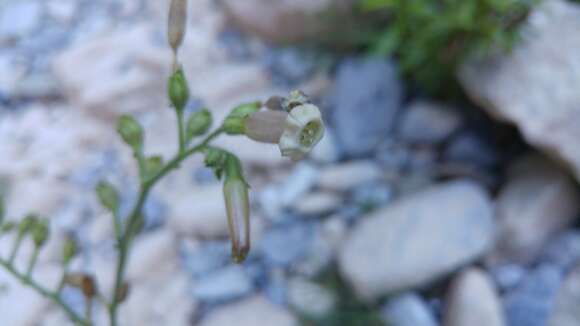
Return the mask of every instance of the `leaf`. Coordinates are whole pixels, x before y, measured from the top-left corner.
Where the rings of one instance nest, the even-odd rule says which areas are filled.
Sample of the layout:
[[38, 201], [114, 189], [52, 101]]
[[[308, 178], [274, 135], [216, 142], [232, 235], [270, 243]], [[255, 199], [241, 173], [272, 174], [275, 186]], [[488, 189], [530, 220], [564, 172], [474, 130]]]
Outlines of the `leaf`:
[[97, 185], [95, 189], [96, 192], [101, 204], [113, 214], [115, 215], [118, 211], [119, 206], [120, 202], [118, 191], [114, 187], [113, 185], [105, 181], [100, 181]]

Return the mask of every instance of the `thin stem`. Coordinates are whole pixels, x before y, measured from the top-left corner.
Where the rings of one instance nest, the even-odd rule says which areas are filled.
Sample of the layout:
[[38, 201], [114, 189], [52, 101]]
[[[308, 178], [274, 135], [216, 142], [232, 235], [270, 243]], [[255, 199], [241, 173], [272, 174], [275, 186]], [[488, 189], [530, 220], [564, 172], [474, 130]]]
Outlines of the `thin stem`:
[[28, 286], [32, 288], [37, 292], [46, 298], [50, 300], [62, 308], [72, 321], [73, 321], [78, 325], [85, 326], [89, 326], [92, 324], [86, 320], [71, 309], [60, 297], [58, 293], [49, 290], [36, 283], [32, 278], [17, 271], [14, 267], [10, 262], [0, 258], [0, 265], [7, 271], [16, 278], [23, 284]]
[[19, 234], [17, 237], [11, 252], [9, 260], [9, 261], [11, 265], [14, 261], [17, 253], [18, 252], [24, 237], [23, 236]]
[[135, 226], [137, 223], [144, 204], [152, 187], [162, 178], [170, 172], [178, 167], [180, 163], [193, 154], [204, 150], [211, 141], [220, 135], [223, 131], [220, 127], [210, 134], [198, 145], [188, 149], [180, 149], [178, 153], [161, 169], [153, 176], [148, 179], [142, 181], [138, 199], [127, 219], [127, 226], [118, 242], [118, 255], [113, 298], [111, 302], [108, 306], [110, 323], [111, 326], [117, 326], [117, 316], [119, 304], [119, 300], [118, 296], [119, 290], [122, 286], [127, 262], [127, 258]]
[[183, 108], [176, 108], [175, 111], [177, 116], [178, 132], [179, 149], [179, 153], [180, 153], [184, 152], [186, 145], [185, 139], [184, 120], [184, 112]]
[[68, 271], [68, 265], [67, 263], [64, 267], [63, 273], [62, 274], [61, 279], [57, 288], [56, 293], [59, 294], [61, 293], [64, 288]]
[[85, 316], [86, 320], [91, 321], [92, 321], [93, 300], [93, 298], [91, 297], [86, 297], [85, 300], [86, 300], [85, 305]]
[[33, 253], [29, 262], [29, 263], [26, 274], [29, 277], [31, 277], [32, 272], [37, 261], [38, 256], [40, 251], [40, 248], [36, 246], [35, 247]]

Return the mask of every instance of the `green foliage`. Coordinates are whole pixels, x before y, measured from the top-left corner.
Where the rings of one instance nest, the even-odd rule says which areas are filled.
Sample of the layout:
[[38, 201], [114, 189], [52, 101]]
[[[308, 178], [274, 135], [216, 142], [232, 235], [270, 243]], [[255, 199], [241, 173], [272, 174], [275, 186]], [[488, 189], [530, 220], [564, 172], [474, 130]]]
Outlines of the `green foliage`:
[[118, 192], [113, 185], [105, 181], [100, 181], [95, 188], [95, 190], [102, 206], [109, 210], [111, 213], [116, 214], [118, 210], [120, 203], [120, 197]]
[[335, 308], [324, 317], [301, 316], [301, 325], [306, 326], [324, 326], [328, 325], [341, 326], [385, 326], [385, 322], [381, 318], [379, 312], [379, 308], [373, 305], [360, 301], [355, 294], [339, 275], [336, 266], [329, 268], [318, 276], [317, 281], [323, 286], [334, 293], [337, 300]]
[[510, 50], [518, 37], [518, 28], [525, 19], [536, 0], [362, 0], [362, 10], [374, 12], [383, 12], [389, 17], [388, 22], [378, 29], [378, 33], [374, 35], [368, 47], [373, 54], [386, 55], [394, 54], [399, 60], [403, 73], [428, 91], [438, 93], [455, 84], [454, 75], [459, 65], [470, 55], [481, 55], [493, 50]]

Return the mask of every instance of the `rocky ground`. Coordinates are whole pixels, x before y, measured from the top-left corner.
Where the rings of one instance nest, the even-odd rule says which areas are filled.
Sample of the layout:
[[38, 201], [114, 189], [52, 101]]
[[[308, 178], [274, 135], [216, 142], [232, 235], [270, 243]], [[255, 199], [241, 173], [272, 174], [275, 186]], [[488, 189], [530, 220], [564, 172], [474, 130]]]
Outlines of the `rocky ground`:
[[[201, 325], [206, 326], [321, 325], [463, 326], [467, 325], [552, 326], [580, 325], [580, 234], [578, 219], [580, 208], [577, 173], [579, 94], [571, 88], [580, 82], [578, 27], [580, 8], [560, 1], [550, 1], [530, 18], [529, 37], [509, 56], [468, 64], [461, 73], [462, 83], [478, 106], [452, 106], [425, 98], [403, 83], [393, 60], [356, 56], [340, 57], [307, 49], [268, 46], [228, 25], [232, 16], [248, 13], [226, 1], [199, 0], [191, 7], [191, 21], [181, 57], [195, 98], [189, 105], [190, 111], [207, 104], [219, 119], [238, 102], [267, 98], [300, 87], [321, 106], [329, 126], [325, 138], [309, 159], [295, 165], [279, 157], [277, 148], [233, 138], [218, 141], [238, 153], [248, 168], [253, 204], [253, 250], [246, 264], [231, 265], [220, 185], [196, 157], [157, 187], [145, 207], [146, 227], [136, 242], [129, 269], [132, 292], [121, 313], [126, 325]], [[163, 95], [171, 57], [164, 41], [166, 1], [0, 0], [0, 181], [8, 190], [8, 216], [19, 218], [31, 210], [50, 216], [53, 235], [34, 275], [50, 286], [60, 279], [59, 260], [62, 235], [72, 232], [82, 241], [83, 253], [72, 263], [75, 270], [94, 272], [102, 290], [111, 289], [114, 255], [111, 219], [98, 205], [92, 189], [103, 177], [123, 189], [124, 211], [135, 201], [135, 168], [130, 154], [114, 133], [114, 121], [121, 113], [134, 113], [147, 128], [147, 152], [169, 156], [175, 149], [173, 115]], [[62, 312], [0, 271], [0, 320], [2, 325], [68, 325]], [[82, 310], [82, 296], [67, 288], [64, 298]], [[489, 119], [481, 107], [514, 124], [518, 129]], [[0, 237], [0, 253], [5, 255], [13, 239]], [[96, 311], [97, 325], [106, 325], [102, 311]], [[320, 8], [296, 1], [299, 10]]]

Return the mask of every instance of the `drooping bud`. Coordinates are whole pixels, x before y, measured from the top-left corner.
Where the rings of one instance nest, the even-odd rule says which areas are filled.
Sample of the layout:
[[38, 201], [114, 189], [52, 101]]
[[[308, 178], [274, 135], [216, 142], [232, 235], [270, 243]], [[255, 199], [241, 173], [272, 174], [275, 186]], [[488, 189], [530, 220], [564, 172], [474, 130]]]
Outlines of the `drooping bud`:
[[277, 111], [265, 110], [251, 114], [245, 121], [245, 133], [249, 138], [259, 142], [271, 143], [274, 144], [278, 143], [284, 131], [286, 124], [288, 113], [283, 111]]
[[73, 287], [79, 288], [83, 294], [86, 298], [90, 298], [94, 297], [97, 293], [97, 288], [96, 283], [93, 277], [89, 275], [81, 273], [70, 273], [65, 276], [65, 283]]
[[258, 112], [261, 106], [261, 102], [255, 102], [251, 103], [243, 104], [234, 108], [226, 118], [222, 126], [225, 132], [230, 135], [239, 135], [245, 133], [245, 119], [255, 112]]
[[168, 86], [168, 96], [170, 100], [172, 105], [175, 109], [180, 111], [184, 109], [189, 99], [189, 90], [188, 83], [182, 68], [180, 67], [173, 72], [173, 74], [169, 77]]
[[117, 126], [117, 130], [119, 134], [126, 143], [136, 152], [141, 151], [143, 144], [144, 139], [142, 126], [132, 117], [128, 115], [123, 115], [119, 118]]
[[168, 18], [168, 40], [170, 45], [176, 54], [179, 47], [180, 47], [183, 41], [185, 34], [186, 30], [187, 14], [187, 0], [171, 0]]
[[228, 226], [232, 248], [232, 258], [234, 262], [239, 263], [243, 262], [247, 256], [250, 249], [250, 213], [248, 191], [248, 186], [244, 179], [241, 165], [238, 159], [234, 155], [229, 154], [226, 160], [225, 167], [225, 179], [223, 188], [226, 210], [228, 221]]
[[62, 250], [63, 258], [63, 263], [65, 266], [69, 264], [73, 257], [77, 254], [78, 250], [78, 247], [77, 242], [73, 236], [69, 235], [66, 239]]
[[44, 218], [39, 220], [35, 224], [32, 229], [32, 238], [36, 247], [39, 248], [43, 246], [46, 242], [48, 239], [50, 234], [49, 223], [48, 219]]
[[192, 113], [187, 122], [186, 129], [186, 140], [189, 141], [196, 136], [200, 136], [206, 133], [210, 127], [212, 123], [212, 116], [210, 112], [206, 109], [202, 109], [202, 110]]

